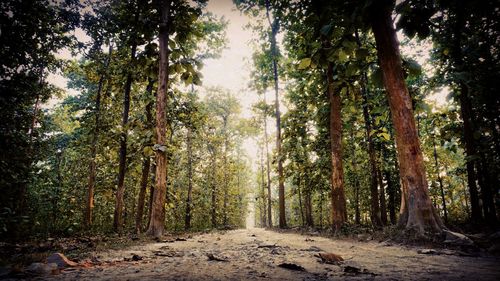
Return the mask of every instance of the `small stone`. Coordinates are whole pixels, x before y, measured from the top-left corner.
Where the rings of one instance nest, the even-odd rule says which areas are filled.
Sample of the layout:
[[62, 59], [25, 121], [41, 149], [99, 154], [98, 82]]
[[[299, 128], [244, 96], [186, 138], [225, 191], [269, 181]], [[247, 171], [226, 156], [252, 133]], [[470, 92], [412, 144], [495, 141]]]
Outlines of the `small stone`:
[[49, 264], [41, 263], [33, 263], [25, 269], [29, 274], [41, 275], [58, 274], [59, 272], [58, 265], [55, 263], [47, 263]]

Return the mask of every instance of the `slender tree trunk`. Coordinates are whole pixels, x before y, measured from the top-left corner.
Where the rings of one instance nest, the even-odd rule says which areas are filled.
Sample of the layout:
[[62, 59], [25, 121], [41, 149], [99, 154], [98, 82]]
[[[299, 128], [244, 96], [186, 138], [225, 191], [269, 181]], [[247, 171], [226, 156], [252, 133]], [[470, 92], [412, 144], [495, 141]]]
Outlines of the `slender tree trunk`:
[[156, 165], [154, 162], [151, 164], [151, 168], [150, 168], [152, 172], [150, 190], [149, 194], [148, 211], [147, 225], [146, 229], [149, 229], [149, 227], [151, 220], [152, 209], [154, 198], [154, 193], [156, 181]]
[[312, 214], [312, 203], [311, 192], [307, 187], [304, 191], [304, 196], [305, 214], [305, 218], [306, 226], [310, 227], [314, 227], [314, 222]]
[[446, 202], [444, 189], [443, 182], [442, 178], [439, 171], [439, 167], [437, 151], [435, 142], [434, 137], [435, 136], [431, 136], [432, 140], [433, 148], [433, 155], [435, 164], [436, 174], [438, 181], [440, 189], [440, 193], [442, 202], [442, 208], [444, 212], [444, 219], [446, 223], [448, 222], [448, 218]]
[[[262, 191], [261, 189], [262, 198], [261, 196], [262, 202], [261, 219], [261, 223], [262, 227], [266, 227], [267, 226], [266, 217], [266, 212], [267, 208], [266, 203], [266, 187], [265, 178], [264, 157], [264, 148], [262, 145], [261, 150], [260, 160], [261, 176], [261, 183]], [[264, 117], [265, 119], [265, 115], [264, 113]]]
[[279, 25], [277, 20], [271, 21], [270, 12], [270, 4], [269, 0], [266, 0], [266, 13], [267, 17], [271, 30], [271, 36], [270, 41], [273, 66], [274, 89], [275, 91], [275, 104], [276, 126], [277, 130], [276, 135], [276, 147], [277, 151], [278, 173], [279, 197], [279, 228], [285, 228], [287, 224], [286, 219], [285, 192], [283, 170], [283, 162], [281, 148], [281, 118], [279, 98], [278, 76], [277, 57], [278, 57], [277, 50], [276, 37], [278, 30]]
[[188, 189], [186, 203], [185, 226], [185, 230], [189, 230], [191, 227], [191, 219], [192, 197], [193, 183], [192, 158], [193, 158], [192, 153], [192, 129], [190, 124], [187, 129], [187, 136], [188, 168]]
[[387, 182], [388, 203], [389, 215], [389, 217], [391, 224], [396, 224], [396, 220], [395, 199], [395, 188], [392, 181], [391, 176], [391, 174], [389, 170], [387, 170], [383, 173], [385, 174], [385, 178]]
[[494, 200], [494, 194], [492, 194], [492, 187], [496, 185], [490, 174], [489, 169], [487, 165], [487, 161], [485, 158], [484, 152], [481, 151], [479, 154], [481, 159], [478, 164], [479, 177], [479, 181], [481, 188], [481, 195], [483, 203], [483, 210], [485, 219], [488, 224], [491, 228], [496, 229], [497, 225], [497, 221], [495, 205]]
[[167, 147], [166, 140], [167, 126], [166, 113], [168, 93], [168, 82], [169, 52], [168, 48], [171, 0], [159, 0], [160, 17], [159, 36], [159, 47], [160, 59], [159, 64], [158, 87], [156, 105], [156, 131], [157, 147], [155, 152], [156, 156], [156, 162], [155, 187], [154, 191], [150, 223], [149, 224], [148, 233], [153, 236], [158, 238], [163, 235], [165, 224], [165, 208], [167, 181], [167, 157], [166, 153]]
[[401, 58], [399, 52], [399, 45], [391, 16], [393, 5], [392, 1], [378, 1], [373, 3], [371, 25], [375, 37], [378, 56], [380, 65], [383, 72], [383, 78], [388, 97], [393, 122], [396, 134], [396, 143], [400, 168], [400, 175], [402, 186], [402, 197], [404, 201], [401, 210], [408, 213], [400, 215], [400, 224], [404, 226], [409, 230], [414, 229], [422, 234], [427, 230], [433, 232], [441, 232], [444, 226], [432, 205], [429, 194], [423, 158], [417, 133], [411, 99], [404, 79]]
[[[363, 109], [363, 114], [366, 132], [366, 136], [368, 149], [370, 169], [370, 198], [371, 206], [370, 211], [370, 216], [373, 227], [378, 228], [383, 225], [382, 224], [380, 213], [379, 197], [377, 185], [377, 171], [376, 154], [374, 145], [372, 137], [372, 129], [371, 118], [369, 113], [368, 104], [368, 99], [365, 86], [363, 85], [362, 89], [363, 101], [364, 102]], [[362, 80], [367, 81], [365, 74]]]
[[216, 158], [215, 147], [214, 150], [212, 154], [212, 160], [211, 191], [211, 220], [212, 228], [217, 228], [217, 215], [216, 192], [217, 194], [216, 185], [216, 170], [217, 172], [216, 165]]
[[[353, 171], [354, 176], [353, 183], [354, 188], [355, 206], [355, 224], [359, 225], [361, 224], [360, 219], [359, 193], [360, 189], [359, 185], [358, 174], [356, 154], [355, 155], [356, 150], [354, 146], [353, 146], [351, 158], [352, 169]], [[355, 143], [354, 132], [353, 126], [351, 126], [350, 135], [350, 137], [351, 143]]]
[[342, 157], [342, 132], [341, 109], [341, 100], [340, 93], [334, 89], [333, 82], [333, 67], [332, 63], [329, 63], [327, 73], [328, 91], [328, 95], [330, 99], [330, 129], [331, 151], [331, 169], [332, 167], [331, 182], [332, 214], [332, 226], [334, 231], [338, 231], [343, 226], [347, 219], [346, 202], [344, 190], [344, 183]]
[[[141, 177], [139, 194], [136, 214], [135, 229], [135, 233], [140, 233], [142, 229], [142, 225], [144, 213], [145, 197], [150, 171], [150, 157], [147, 155], [143, 155], [143, 160], [142, 173]], [[153, 129], [153, 120], [152, 111], [153, 103], [149, 102], [146, 106], [146, 130], [149, 131]], [[146, 92], [149, 97], [152, 93], [153, 87], [155, 82], [150, 78], [147, 85]]]
[[299, 207], [300, 214], [301, 220], [301, 224], [303, 228], [305, 224], [304, 223], [305, 221], [304, 216], [304, 212], [302, 199], [301, 188], [301, 176], [299, 175], [298, 183], [297, 188], [298, 193]]
[[380, 211], [381, 217], [380, 215], [382, 225], [387, 225], [387, 210], [386, 205], [385, 188], [383, 182], [382, 172], [380, 167], [382, 166], [378, 164], [377, 175], [377, 176], [380, 194]]
[[96, 95], [94, 114], [95, 114], [95, 121], [91, 145], [91, 149], [89, 165], [89, 173], [87, 189], [87, 197], [86, 208], [84, 216], [84, 223], [85, 227], [89, 228], [92, 224], [92, 213], [94, 205], [94, 196], [96, 173], [96, 162], [97, 144], [99, 135], [100, 127], [100, 118], [101, 96], [103, 85], [106, 78], [108, 69], [111, 61], [112, 53], [113, 48], [111, 43], [110, 43], [107, 60], [106, 60], [103, 73], [102, 73], [98, 83], [98, 87]]
[[[132, 73], [129, 72], [126, 79], [124, 91], [123, 109], [122, 122], [122, 132], [120, 138], [119, 164], [118, 183], [116, 194], [116, 200], [114, 218], [114, 230], [118, 232], [122, 231], [123, 223], [124, 204], [125, 184], [126, 165], [127, 149], [127, 129], [129, 116], [130, 102], [130, 95], [132, 83]], [[131, 47], [131, 52], [130, 61], [134, 61], [137, 47], [137, 45], [134, 40]]]
[[228, 148], [227, 122], [227, 117], [224, 117], [224, 125], [223, 129], [225, 133], [224, 147], [223, 162], [224, 180], [224, 188], [223, 209], [223, 223], [224, 227], [228, 227], [228, 216], [227, 212], [228, 212], [229, 190], [229, 183], [228, 170], [229, 170], [227, 158]]
[[[264, 133], [266, 153], [266, 162], [267, 184], [267, 204], [268, 208], [267, 211], [268, 219], [267, 219], [269, 227], [273, 227], [272, 218], [272, 199], [271, 184], [270, 169], [270, 165], [269, 148], [268, 141], [267, 120], [267, 109], [266, 112], [264, 116]], [[266, 96], [265, 92], [264, 95], [264, 104], [267, 105]]]

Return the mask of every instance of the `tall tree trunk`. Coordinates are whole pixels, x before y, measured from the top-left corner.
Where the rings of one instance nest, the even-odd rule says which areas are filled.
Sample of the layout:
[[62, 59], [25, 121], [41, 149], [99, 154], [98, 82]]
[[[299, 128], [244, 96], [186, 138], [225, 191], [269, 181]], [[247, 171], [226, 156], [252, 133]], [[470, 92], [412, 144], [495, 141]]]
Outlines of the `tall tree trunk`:
[[[123, 107], [122, 124], [122, 131], [120, 137], [119, 165], [118, 182], [116, 194], [116, 200], [114, 216], [114, 230], [120, 232], [123, 226], [124, 199], [125, 189], [126, 160], [127, 154], [127, 129], [129, 116], [130, 102], [130, 95], [132, 83], [132, 74], [129, 70], [129, 72], [126, 79], [124, 91]], [[137, 43], [134, 41], [131, 47], [131, 53], [130, 60], [131, 62], [135, 60], [136, 51], [137, 47]]]
[[223, 209], [223, 226], [227, 228], [228, 222], [228, 216], [227, 212], [228, 212], [229, 190], [229, 179], [228, 170], [229, 170], [227, 158], [228, 148], [228, 144], [227, 125], [228, 119], [227, 121], [227, 116], [222, 119], [224, 119], [223, 123], [223, 128], [225, 136], [224, 145], [223, 164], [223, 168], [224, 176], [223, 174], [224, 188]]
[[369, 158], [370, 170], [370, 199], [371, 205], [370, 212], [370, 216], [373, 227], [378, 228], [383, 225], [382, 224], [380, 213], [379, 197], [377, 185], [377, 171], [376, 154], [374, 144], [372, 137], [372, 124], [371, 117], [369, 113], [367, 92], [365, 87], [367, 79], [366, 78], [366, 74], [364, 74], [363, 77], [364, 82], [362, 88], [363, 104], [363, 114], [365, 126]]
[[381, 167], [380, 163], [379, 163], [377, 171], [377, 176], [380, 194], [380, 211], [381, 217], [380, 215], [382, 225], [387, 225], [387, 210], [386, 205], [385, 188], [383, 182], [382, 172], [380, 167]]
[[388, 97], [393, 122], [396, 134], [396, 143], [400, 168], [400, 175], [402, 186], [402, 211], [407, 213], [400, 216], [400, 224], [408, 229], [414, 229], [422, 235], [426, 230], [433, 232], [441, 232], [444, 226], [432, 205], [429, 194], [423, 158], [417, 133], [411, 99], [403, 75], [402, 63], [399, 51], [399, 45], [391, 16], [393, 5], [392, 1], [375, 1], [373, 5], [371, 23], [376, 42], [377, 51], [380, 65], [383, 72], [383, 78]]
[[[354, 188], [355, 206], [355, 224], [359, 225], [361, 224], [360, 219], [359, 195], [360, 189], [358, 177], [357, 161], [355, 153], [356, 151], [355, 147], [353, 146], [351, 158], [351, 163], [354, 176], [353, 183]], [[350, 135], [350, 139], [351, 143], [355, 143], [354, 134], [354, 130], [353, 126], [351, 126]]]
[[217, 206], [216, 201], [217, 197], [216, 180], [216, 171], [217, 173], [216, 164], [216, 158], [215, 147], [212, 153], [212, 160], [211, 187], [211, 220], [212, 228], [217, 228]]
[[193, 158], [192, 153], [192, 130], [191, 125], [188, 125], [187, 132], [187, 136], [188, 170], [188, 189], [186, 203], [185, 226], [185, 230], [189, 230], [191, 227], [191, 219], [192, 197], [193, 183], [192, 158]]
[[435, 137], [431, 135], [433, 147], [433, 155], [435, 164], [436, 174], [438, 181], [440, 189], [440, 193], [442, 202], [442, 206], [444, 213], [444, 219], [446, 223], [448, 222], [448, 218], [446, 202], [444, 189], [443, 182], [442, 178], [439, 171], [439, 167], [437, 151], [435, 142], [434, 138]]
[[332, 226], [334, 231], [338, 231], [343, 226], [347, 219], [346, 202], [344, 188], [343, 168], [342, 159], [342, 132], [341, 109], [341, 99], [339, 91], [336, 91], [333, 84], [333, 64], [329, 62], [327, 73], [327, 83], [328, 95], [330, 99], [330, 129], [331, 151], [331, 169], [332, 167], [331, 182], [332, 214]]
[[478, 164], [479, 177], [479, 181], [481, 188], [481, 195], [483, 203], [483, 208], [484, 216], [486, 221], [490, 227], [496, 230], [497, 225], [497, 221], [495, 205], [494, 200], [494, 195], [492, 192], [492, 187], [496, 185], [490, 174], [488, 165], [483, 151], [479, 153], [481, 159]]
[[286, 221], [285, 190], [284, 183], [283, 166], [283, 162], [281, 148], [281, 118], [279, 98], [278, 76], [277, 57], [278, 57], [277, 50], [276, 37], [279, 27], [277, 19], [271, 22], [270, 11], [270, 4], [269, 0], [266, 0], [266, 13], [267, 17], [271, 30], [271, 37], [270, 39], [273, 68], [274, 87], [275, 93], [275, 104], [276, 126], [277, 130], [276, 135], [276, 147], [277, 151], [278, 173], [279, 197], [279, 228], [285, 228], [287, 224]]
[[304, 223], [305, 221], [304, 216], [304, 212], [302, 199], [301, 188], [301, 177], [299, 173], [299, 176], [297, 188], [299, 204], [299, 208], [301, 220], [301, 224], [303, 228], [305, 224]]
[[[474, 138], [473, 111], [471, 101], [469, 95], [469, 90], [467, 85], [462, 81], [458, 82], [460, 90], [459, 98], [461, 119], [463, 120], [463, 129], [465, 148], [465, 152], [468, 159], [466, 163], [467, 178], [470, 196], [471, 208], [471, 222], [478, 222], [482, 221], [482, 215], [479, 203], [479, 195], [477, 185], [476, 183], [477, 179], [476, 169], [477, 161], [475, 157], [477, 156], [476, 146]], [[464, 66], [461, 45], [462, 30], [465, 25], [465, 20], [462, 9], [458, 6], [456, 13], [456, 20], [453, 32], [454, 32], [454, 38], [453, 47], [451, 50], [451, 56], [453, 59], [456, 66], [457, 72], [463, 71]]]
[[156, 104], [156, 131], [157, 147], [155, 152], [156, 156], [156, 169], [155, 180], [156, 182], [154, 190], [151, 217], [148, 230], [149, 234], [157, 238], [161, 237], [164, 231], [165, 223], [165, 206], [167, 182], [167, 169], [166, 140], [167, 126], [166, 113], [168, 94], [168, 82], [169, 52], [168, 48], [171, 0], [159, 0], [160, 21], [159, 32], [159, 48], [160, 58], [159, 65], [158, 86]]
[[391, 174], [389, 170], [385, 170], [384, 175], [385, 173], [385, 178], [387, 182], [388, 203], [389, 215], [389, 217], [391, 224], [396, 224], [396, 220], [395, 199], [395, 188], [392, 181], [391, 176]]
[[154, 192], [156, 181], [156, 165], [153, 161], [153, 163], [151, 163], [151, 168], [150, 168], [152, 172], [150, 190], [149, 195], [148, 210], [147, 225], [146, 229], [149, 229], [149, 227], [151, 220], [152, 209], [154, 198]]
[[[270, 169], [270, 165], [269, 148], [268, 141], [267, 120], [267, 106], [266, 108], [266, 112], [264, 116], [264, 133], [266, 153], [266, 163], [267, 185], [267, 207], [268, 207], [267, 211], [268, 219], [267, 219], [269, 227], [273, 227], [272, 218], [272, 199], [271, 184]], [[264, 100], [264, 104], [267, 105], [266, 96], [265, 92], [263, 95]]]
[[112, 53], [113, 48], [111, 42], [110, 44], [107, 59], [104, 66], [103, 72], [100, 77], [98, 84], [98, 87], [96, 95], [94, 114], [95, 114], [95, 121], [91, 145], [91, 149], [89, 165], [89, 174], [87, 188], [87, 196], [86, 209], [84, 215], [84, 223], [85, 227], [89, 228], [92, 224], [92, 213], [94, 205], [94, 196], [96, 173], [96, 162], [97, 144], [99, 135], [100, 125], [100, 118], [101, 96], [103, 85], [105, 80], [107, 76], [107, 72], [111, 61]]
[[310, 227], [314, 227], [314, 222], [312, 214], [312, 203], [311, 192], [307, 187], [304, 191], [304, 198], [305, 214], [305, 218], [306, 226]]
[[[261, 223], [262, 227], [266, 227], [267, 226], [266, 217], [266, 212], [267, 208], [266, 203], [266, 187], [265, 178], [264, 157], [264, 146], [262, 146], [260, 152], [261, 152], [260, 159], [261, 178], [261, 182], [260, 184], [262, 189], [261, 192], [262, 205], [261, 214]], [[264, 119], [265, 117], [265, 112], [264, 114]]]
[[[143, 154], [143, 160], [141, 180], [137, 206], [135, 226], [135, 232], [140, 233], [142, 229], [143, 218], [145, 201], [145, 197], [150, 171], [150, 157]], [[146, 130], [149, 131], [153, 129], [153, 120], [152, 111], [153, 103], [149, 102], [146, 106]], [[146, 92], [149, 97], [152, 93], [154, 83], [153, 79], [150, 78], [147, 85]]]

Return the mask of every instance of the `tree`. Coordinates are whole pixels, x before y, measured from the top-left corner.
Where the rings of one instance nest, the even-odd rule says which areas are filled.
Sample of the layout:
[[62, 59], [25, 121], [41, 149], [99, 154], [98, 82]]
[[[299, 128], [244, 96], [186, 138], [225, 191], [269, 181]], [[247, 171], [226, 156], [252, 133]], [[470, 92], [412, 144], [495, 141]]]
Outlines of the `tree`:
[[155, 186], [153, 198], [152, 209], [148, 232], [151, 236], [160, 237], [163, 233], [164, 229], [165, 213], [164, 206], [165, 202], [167, 178], [166, 132], [166, 112], [169, 76], [168, 77], [169, 55], [168, 47], [170, 18], [171, 0], [163, 0], [159, 2], [160, 19], [159, 36], [159, 47], [160, 53], [157, 96], [156, 105], [156, 142], [155, 147], [156, 161]]
[[396, 133], [396, 142], [398, 154], [398, 160], [400, 167], [400, 175], [402, 186], [402, 200], [399, 224], [407, 229], [414, 229], [422, 234], [426, 231], [440, 232], [444, 227], [439, 217], [433, 207], [430, 199], [425, 172], [423, 157], [418, 138], [411, 100], [404, 78], [398, 43], [392, 21], [391, 14], [393, 6], [387, 1], [381, 1], [374, 4], [371, 20], [372, 29], [375, 36], [379, 61], [383, 74], [383, 79], [389, 102], [393, 122]]

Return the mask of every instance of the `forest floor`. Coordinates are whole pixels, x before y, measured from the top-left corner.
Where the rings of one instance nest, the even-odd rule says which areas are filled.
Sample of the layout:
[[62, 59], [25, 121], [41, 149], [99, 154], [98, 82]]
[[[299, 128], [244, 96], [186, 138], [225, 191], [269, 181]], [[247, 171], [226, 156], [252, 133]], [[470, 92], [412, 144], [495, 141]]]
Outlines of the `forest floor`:
[[[182, 236], [157, 242], [150, 242], [138, 245], [130, 245], [120, 249], [103, 249], [87, 253], [88, 258], [79, 262], [77, 266], [67, 268], [54, 275], [18, 276], [22, 279], [51, 280], [472, 280], [500, 280], [500, 258], [486, 254], [471, 255], [458, 250], [426, 249], [421, 247], [393, 244], [387, 241], [383, 242], [352, 239], [331, 239], [318, 236], [276, 232], [259, 228], [214, 232], [189, 236]], [[335, 263], [337, 256], [343, 257], [344, 261]], [[323, 262], [319, 255], [324, 257], [329, 263]], [[338, 256], [326, 255], [323, 253], [333, 253]]]

